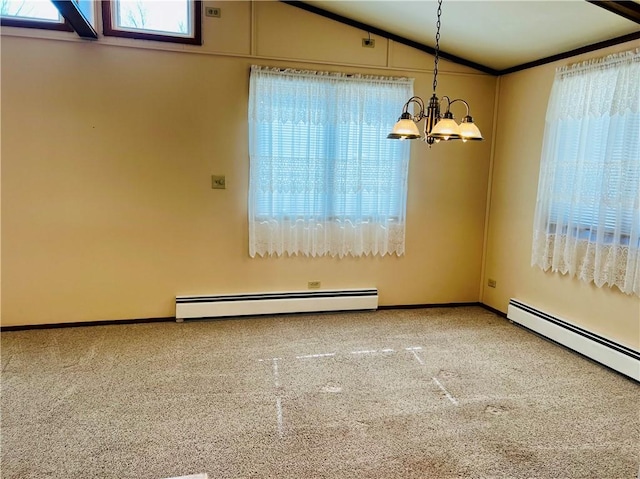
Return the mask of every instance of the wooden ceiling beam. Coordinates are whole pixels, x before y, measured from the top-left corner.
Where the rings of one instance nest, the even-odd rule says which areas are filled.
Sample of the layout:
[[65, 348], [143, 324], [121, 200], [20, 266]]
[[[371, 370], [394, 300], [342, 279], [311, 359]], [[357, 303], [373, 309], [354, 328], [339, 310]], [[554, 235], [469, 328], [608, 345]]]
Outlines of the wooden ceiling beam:
[[602, 8], [626, 19], [635, 22], [636, 24], [640, 24], [640, 4], [633, 1], [621, 1], [609, 0], [605, 1], [597, 0], [586, 0], [587, 2]]
[[[491, 75], [499, 76], [550, 63], [577, 55], [586, 53], [640, 38], [640, 31], [589, 45], [504, 69], [499, 70], [441, 51], [439, 53], [440, 57], [461, 65], [467, 66]], [[301, 1], [285, 0], [278, 0], [281, 2], [370, 33], [416, 49], [435, 56], [434, 48], [387, 31], [323, 9]], [[628, 20], [640, 24], [640, 4], [633, 1], [613, 0], [586, 0], [587, 2], [607, 10]]]
[[[396, 42], [419, 50], [435, 56], [435, 49], [429, 46], [392, 33], [387, 31], [343, 16], [300, 1], [280, 0], [281, 2], [344, 24], [364, 31]], [[498, 70], [457, 56], [440, 50], [439, 57], [483, 72], [492, 75], [498, 75]]]
[[640, 39], [640, 32], [635, 32], [637, 33], [628, 34], [608, 40], [596, 43], [558, 54], [522, 64], [499, 71], [499, 76], [550, 63], [556, 61], [597, 50], [634, 40]]

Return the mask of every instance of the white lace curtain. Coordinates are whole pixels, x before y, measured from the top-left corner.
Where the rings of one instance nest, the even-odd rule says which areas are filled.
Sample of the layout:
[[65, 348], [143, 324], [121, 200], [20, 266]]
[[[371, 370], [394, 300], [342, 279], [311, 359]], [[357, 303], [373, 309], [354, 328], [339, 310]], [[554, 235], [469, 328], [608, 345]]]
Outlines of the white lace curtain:
[[286, 70], [252, 66], [250, 81], [249, 120], [250, 183], [248, 207], [250, 256], [261, 255], [353, 256], [394, 254], [403, 255], [404, 249], [409, 143], [386, 139], [405, 103], [413, 94], [413, 80], [322, 72]]
[[533, 237], [532, 264], [541, 268], [575, 276], [598, 286], [617, 286], [623, 293], [640, 295], [640, 51], [636, 50], [608, 56], [557, 70], [547, 110]]

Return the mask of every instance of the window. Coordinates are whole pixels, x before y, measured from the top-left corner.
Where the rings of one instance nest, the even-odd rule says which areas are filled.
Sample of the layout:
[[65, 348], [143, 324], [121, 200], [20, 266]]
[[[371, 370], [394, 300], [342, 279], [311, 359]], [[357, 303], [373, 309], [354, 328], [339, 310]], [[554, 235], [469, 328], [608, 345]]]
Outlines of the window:
[[249, 217], [250, 255], [301, 254], [312, 256], [333, 255], [404, 254], [404, 241], [409, 143], [386, 140], [386, 136], [395, 122], [398, 109], [413, 93], [412, 80], [316, 72], [271, 69], [253, 66], [251, 72], [249, 110], [249, 137], [250, 166]]
[[73, 31], [72, 27], [65, 20], [60, 14], [56, 7], [49, 1], [35, 0], [0, 0], [0, 4], [1, 26], [7, 26], [56, 30]]
[[72, 0], [78, 7], [81, 13], [90, 24], [95, 27], [96, 23], [95, 20], [93, 0]]
[[104, 35], [178, 43], [196, 44], [201, 46], [201, 1], [195, 0], [183, 0], [179, 1], [171, 0], [162, 1], [154, 0], [111, 0], [102, 2], [103, 13]]
[[594, 282], [597, 286], [614, 285], [627, 294], [640, 294], [640, 50], [615, 55], [558, 70], [548, 105], [534, 228], [532, 264]]

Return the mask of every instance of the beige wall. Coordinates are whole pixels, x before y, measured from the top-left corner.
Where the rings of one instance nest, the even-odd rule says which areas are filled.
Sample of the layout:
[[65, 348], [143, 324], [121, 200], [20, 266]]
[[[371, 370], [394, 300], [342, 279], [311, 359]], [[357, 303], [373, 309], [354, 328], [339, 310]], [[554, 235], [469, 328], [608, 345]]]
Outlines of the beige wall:
[[[221, 19], [204, 18], [204, 47], [157, 45], [150, 42], [110, 38], [92, 42], [77, 40], [73, 34], [28, 32], [5, 27], [2, 37], [2, 325], [12, 325], [173, 316], [175, 295], [307, 289], [307, 280], [321, 281], [323, 288], [378, 287], [383, 305], [479, 301], [483, 241], [496, 79], [443, 61], [438, 93], [467, 98], [487, 140], [481, 144], [441, 144], [430, 149], [419, 143], [412, 144], [407, 221], [407, 252], [404, 257], [324, 258], [248, 258], [246, 206], [248, 182], [247, 117], [249, 65], [253, 64], [415, 77], [415, 94], [430, 96], [432, 57], [377, 37], [376, 49], [361, 48], [363, 32], [277, 2], [223, 2]], [[210, 189], [211, 174], [226, 174], [227, 190]], [[295, 29], [282, 36], [282, 24]]]
[[640, 298], [626, 295], [616, 289], [600, 288], [556, 273], [546, 272], [530, 266], [533, 217], [536, 199], [540, 158], [547, 102], [556, 67], [586, 59], [639, 47], [640, 41], [625, 44], [501, 77], [499, 84], [499, 103], [491, 183], [488, 236], [483, 284], [490, 278], [497, 280], [497, 289], [483, 287], [482, 302], [502, 311], [506, 311], [509, 299], [514, 298], [636, 349], [640, 349]]

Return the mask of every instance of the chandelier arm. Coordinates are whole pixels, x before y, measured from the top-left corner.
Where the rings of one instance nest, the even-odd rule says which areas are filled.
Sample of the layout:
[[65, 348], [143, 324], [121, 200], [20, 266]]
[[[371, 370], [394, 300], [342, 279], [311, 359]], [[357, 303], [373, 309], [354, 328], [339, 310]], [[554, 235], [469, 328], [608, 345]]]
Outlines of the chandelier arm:
[[425, 115], [425, 105], [423, 99], [420, 97], [416, 97], [416, 102], [419, 106], [419, 110], [417, 115], [415, 115], [416, 120], [413, 120], [417, 122], [423, 119]]
[[408, 110], [411, 103], [415, 103], [418, 107], [418, 111], [416, 115], [412, 115], [412, 120], [417, 123], [419, 121], [424, 117], [425, 107], [422, 98], [417, 96], [413, 96], [406, 102], [403, 108], [403, 114], [408, 113]]
[[449, 112], [450, 110], [451, 104], [453, 103], [449, 97], [445, 95], [443, 95], [440, 100], [440, 105], [446, 98], [447, 103], [447, 107], [445, 112]]
[[461, 98], [460, 98], [453, 100], [448, 104], [452, 105], [452, 104], [457, 102], [461, 102], [465, 105], [466, 109], [466, 116], [469, 116], [470, 114], [470, 107], [468, 103], [468, 102]]

